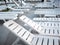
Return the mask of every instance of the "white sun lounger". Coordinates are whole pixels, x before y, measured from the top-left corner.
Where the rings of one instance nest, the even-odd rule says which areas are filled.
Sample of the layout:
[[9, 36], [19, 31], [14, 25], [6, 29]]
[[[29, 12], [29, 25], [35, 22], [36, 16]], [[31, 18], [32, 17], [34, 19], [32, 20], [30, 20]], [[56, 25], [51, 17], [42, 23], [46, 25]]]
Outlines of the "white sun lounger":
[[[33, 18], [34, 21], [36, 21], [36, 23], [44, 27], [44, 29], [42, 29], [42, 34], [44, 34], [56, 36], [60, 36], [60, 18]], [[38, 21], [40, 22], [37, 22]]]
[[47, 27], [58, 28], [60, 27], [60, 22], [49, 22], [45, 21], [47, 22], [35, 22], [38, 24], [44, 27], [46, 26]]
[[[27, 17], [23, 15], [23, 16], [20, 17], [21, 20], [27, 24], [34, 29], [36, 29], [34, 30], [41, 34], [46, 35], [51, 35], [56, 36], [60, 36], [59, 30], [60, 28], [58, 26], [57, 28], [55, 27], [55, 29], [52, 24], [52, 27], [54, 28], [49, 29], [51, 27], [48, 27], [48, 23], [46, 27], [45, 25], [41, 27], [41, 25], [32, 21], [32, 20]], [[53, 25], [55, 26], [55, 24]], [[57, 23], [57, 25], [58, 25], [58, 24]], [[45, 27], [44, 28], [44, 26], [45, 26]], [[38, 30], [38, 28], [39, 28], [39, 29]], [[47, 33], [47, 31], [48, 31], [48, 32]]]
[[51, 15], [59, 15], [60, 13], [60, 8], [55, 8], [57, 9], [38, 9], [33, 13], [36, 14], [40, 14]]
[[34, 35], [29, 32], [21, 26], [15, 22], [11, 20], [6, 22], [5, 21], [4, 26], [10, 30], [12, 32], [22, 39], [24, 41], [28, 43], [29, 44], [31, 44], [32, 38], [33, 40]]
[[53, 3], [49, 2], [45, 2], [43, 3], [38, 3], [34, 6], [37, 8], [53, 8]]
[[34, 36], [33, 34], [32, 34], [24, 28], [15, 22], [11, 20], [4, 23], [4, 25], [5, 27], [9, 29], [9, 30], [15, 34], [24, 41], [28, 43], [29, 44], [30, 44]]
[[4, 26], [10, 30], [12, 32], [18, 36], [18, 37], [29, 45], [43, 45], [41, 44], [46, 45], [59, 45], [59, 38], [57, 37], [47, 37], [49, 36], [45, 37], [47, 36], [42, 36], [36, 37], [24, 28], [15, 22], [11, 20], [6, 22], [5, 21]]
[[20, 19], [31, 27], [36, 31], [39, 33], [41, 32], [42, 27], [30, 19], [24, 15], [20, 17]]
[[51, 22], [55, 22], [58, 21], [56, 22], [60, 21], [60, 18], [33, 18], [34, 21], [46, 21]]
[[16, 14], [12, 13], [0, 13], [0, 20], [2, 20], [9, 19], [7, 20], [11, 19], [13, 20], [17, 19], [18, 14], [14, 13]]
[[60, 23], [56, 22], [35, 22], [38, 24], [42, 26], [43, 26], [43, 28], [40, 34], [53, 36], [58, 36], [59, 38], [60, 34]]

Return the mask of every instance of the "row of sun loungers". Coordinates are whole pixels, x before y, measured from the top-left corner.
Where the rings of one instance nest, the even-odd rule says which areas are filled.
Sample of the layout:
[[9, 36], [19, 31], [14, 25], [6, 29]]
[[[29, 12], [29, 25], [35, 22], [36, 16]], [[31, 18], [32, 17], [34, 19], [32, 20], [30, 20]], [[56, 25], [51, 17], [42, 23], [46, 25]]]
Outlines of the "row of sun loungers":
[[60, 6], [60, 2], [59, 4], [60, 0], [59, 2], [57, 0], [56, 2], [52, 3], [54, 2], [49, 2], [37, 3], [35, 6], [35, 8], [49, 8], [47, 9], [57, 7], [59, 8]]
[[[46, 30], [45, 28], [42, 28], [42, 30], [41, 30], [41, 26], [38, 25], [37, 23], [34, 23], [35, 22], [28, 18], [29, 18], [23, 15], [23, 16], [20, 17], [20, 20], [22, 20], [23, 22], [27, 23], [28, 25], [35, 29], [35, 31], [39, 32], [40, 34], [38, 34], [39, 36], [36, 37], [35, 35], [25, 29], [25, 28], [22, 27], [22, 26], [11, 20], [4, 23], [4, 26], [7, 28], [13, 33], [18, 36], [20, 39], [27, 43], [28, 45], [59, 45], [59, 36], [60, 36], [60, 31], [55, 29], [49, 29], [48, 27]], [[45, 36], [41, 36], [41, 35], [45, 35]], [[32, 23], [30, 24], [30, 23]], [[42, 34], [40, 35], [40, 34]], [[46, 35], [48, 35], [46, 36]], [[51, 36], [49, 37], [49, 36]], [[35, 24], [36, 24], [36, 25]], [[40, 30], [41, 30], [41, 31]], [[43, 43], [42, 43], [43, 42]]]
[[44, 2], [42, 3], [37, 3], [35, 6], [35, 8], [53, 8], [53, 3], [49, 2]]
[[[57, 37], [50, 37], [48, 36], [44, 37], [46, 36], [41, 36], [35, 37], [35, 35], [34, 35], [25, 29], [21, 26], [15, 22], [11, 20], [9, 22], [8, 20], [5, 24], [4, 22], [4, 26], [10, 30], [12, 32], [18, 36], [18, 37], [29, 45], [59, 45], [59, 38]], [[11, 22], [11, 23], [10, 24], [10, 22]], [[54, 43], [53, 44], [53, 42], [54, 42]]]
[[33, 20], [38, 21], [50, 21], [48, 22], [52, 21], [57, 22], [55, 21], [60, 21], [60, 18], [40, 18], [36, 17], [38, 18], [33, 18]]
[[[50, 27], [47, 25], [46, 27], [45, 25], [41, 26], [37, 21], [37, 24], [35, 23], [33, 21], [25, 16], [20, 17], [21, 20], [33, 28], [33, 29], [35, 29], [35, 31], [36, 31], [41, 34], [43, 33], [43, 31], [46, 33], [45, 31], [48, 31], [48, 33], [49, 35], [54, 35], [57, 36], [59, 34], [59, 30], [60, 28], [55, 26], [56, 24], [55, 24], [56, 22], [54, 23], [54, 25], [50, 26]], [[59, 23], [57, 22], [57, 25], [59, 25]], [[48, 23], [50, 25], [50, 23]], [[51, 30], [50, 29], [51, 28]], [[52, 29], [52, 28], [54, 28]], [[49, 32], [49, 31], [51, 31]], [[40, 22], [41, 23], [41, 22]], [[47, 23], [46, 24], [47, 24]], [[44, 27], [45, 26], [45, 27]], [[44, 30], [45, 30], [45, 31]], [[50, 34], [49, 33], [50, 33]], [[47, 34], [46, 35], [47, 35]]]
[[[33, 20], [32, 20], [26, 16], [24, 15], [20, 17], [19, 16], [19, 20], [23, 22], [29, 26], [32, 27], [30, 28], [37, 32], [39, 33], [37, 34], [36, 35], [32, 33], [25, 28], [21, 25], [17, 23], [14, 21], [13, 20], [17, 19], [19, 15], [17, 14], [23, 14], [23, 12], [28, 11], [29, 11], [30, 7], [31, 8], [33, 7], [27, 6], [26, 7], [25, 3], [22, 4], [25, 4], [21, 7], [20, 4], [19, 4], [15, 1], [14, 0], [13, 1], [15, 4], [11, 5], [11, 8], [9, 3], [7, 7], [8, 8], [9, 8], [14, 11], [10, 12], [0, 12], [0, 20], [10, 19], [8, 20], [10, 21], [6, 21], [3, 25], [7, 28], [8, 28], [8, 30], [15, 34], [18, 38], [17, 38], [15, 42], [13, 42], [13, 44], [11, 45], [13, 45], [17, 44], [18, 45], [18, 43], [16, 42], [19, 42], [20, 38], [23, 42], [24, 43], [25, 43], [29, 45], [60, 45], [60, 37], [59, 39], [60, 35], [60, 18], [33, 18]], [[38, 9], [33, 13], [36, 14], [40, 14], [38, 15], [42, 14], [51, 15], [56, 15], [60, 14], [60, 9], [58, 8], [54, 8], [56, 9]], [[48, 8], [53, 8], [53, 7], [52, 3], [47, 3], [43, 2], [45, 3], [39, 3], [35, 5], [35, 8], [39, 8], [39, 7], [43, 8], [47, 7]], [[23, 0], [26, 1], [42, 1], [40, 0]], [[12, 2], [12, 1], [12, 0], [8, 1], [9, 0], [5, 0], [8, 2], [6, 3], [11, 2]], [[15, 7], [17, 5], [19, 7]], [[19, 9], [21, 8], [25, 8], [23, 9]], [[24, 11], [22, 12], [19, 11]], [[39, 5], [38, 6], [38, 4], [39, 4]], [[15, 11], [16, 11], [16, 12], [15, 13]], [[12, 19], [12, 20], [11, 21], [11, 19]], [[31, 29], [31, 31], [32, 31], [32, 30]], [[13, 7], [13, 6], [14, 6], [14, 7]]]
[[[37, 31], [38, 33], [43, 34], [41, 33], [44, 30], [46, 31], [46, 30], [49, 30], [50, 31], [50, 29], [47, 27], [48, 29], [45, 28], [40, 26], [41, 26], [35, 23], [31, 20], [25, 16], [20, 17], [21, 20], [28, 24], [28, 25], [31, 26], [33, 29], [35, 29], [35, 31]], [[57, 34], [59, 34], [59, 28], [56, 28], [57, 30], [54, 30], [55, 28], [53, 28], [53, 30], [51, 30], [51, 34], [48, 35], [54, 35], [57, 36]], [[55, 34], [55, 31], [57, 34]], [[24, 20], [22, 20], [23, 18]], [[29, 23], [31, 23], [30, 25]], [[27, 20], [27, 19], [29, 19]], [[54, 33], [52, 34], [52, 33]], [[28, 22], [28, 23], [27, 22]], [[52, 28], [51, 28], [52, 29]], [[50, 33], [50, 32], [49, 33]], [[47, 34], [46, 35], [47, 35]]]
[[60, 14], [60, 9], [58, 8], [54, 8], [56, 9], [38, 9], [33, 13], [36, 14], [40, 14], [51, 15], [56, 15]]

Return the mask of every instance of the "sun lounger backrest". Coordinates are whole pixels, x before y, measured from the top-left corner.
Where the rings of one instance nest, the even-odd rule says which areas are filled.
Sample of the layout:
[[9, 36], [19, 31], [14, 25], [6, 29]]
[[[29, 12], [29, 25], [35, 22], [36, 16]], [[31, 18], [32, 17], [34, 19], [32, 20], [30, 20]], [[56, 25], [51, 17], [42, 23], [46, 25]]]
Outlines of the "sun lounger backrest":
[[35, 32], [36, 30], [39, 34], [40, 32], [42, 28], [42, 27], [33, 21], [27, 17], [23, 15], [23, 16], [20, 17], [21, 20], [27, 24], [34, 29], [35, 29]]
[[28, 44], [31, 44], [31, 42], [33, 39], [34, 35], [29, 32], [24, 28], [15, 22], [11, 20], [4, 23], [5, 28], [6, 27], [12, 32], [17, 35], [17, 36], [21, 38], [21, 40], [22, 40]]

